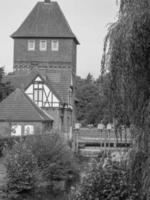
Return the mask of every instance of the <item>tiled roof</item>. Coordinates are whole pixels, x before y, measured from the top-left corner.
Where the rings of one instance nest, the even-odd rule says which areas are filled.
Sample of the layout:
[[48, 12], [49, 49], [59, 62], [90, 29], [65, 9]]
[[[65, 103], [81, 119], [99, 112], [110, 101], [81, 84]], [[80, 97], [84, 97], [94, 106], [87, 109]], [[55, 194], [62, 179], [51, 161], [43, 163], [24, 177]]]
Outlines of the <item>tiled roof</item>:
[[36, 75], [36, 71], [32, 71], [32, 73], [27, 71], [23, 71], [22, 73], [17, 72], [15, 73], [9, 74], [3, 78], [3, 82], [10, 82], [12, 86], [16, 89], [17, 88], [23, 89], [27, 87], [31, 82]]
[[42, 77], [45, 81], [47, 85], [53, 92], [58, 98], [61, 102], [62, 103], [68, 103], [68, 95], [69, 89], [71, 85], [71, 71], [63, 70], [57, 71], [59, 70], [52, 69], [45, 71], [40, 70], [36, 69], [35, 71], [34, 68], [31, 72], [25, 73], [25, 71], [21, 74], [14, 73], [14, 74], [6, 76], [4, 80], [5, 81], [10, 81], [11, 84], [16, 88], [26, 89], [38, 75], [42, 76]]
[[36, 105], [21, 89], [17, 89], [13, 92], [5, 99], [0, 103], [0, 121], [14, 121], [27, 122], [25, 121], [32, 122], [36, 122], [42, 121], [40, 122], [49, 121], [53, 121], [53, 118], [37, 106]]
[[51, 2], [47, 3], [43, 2], [38, 2], [26, 19], [16, 32], [12, 34], [12, 38], [29, 37], [37, 37], [56, 38], [71, 38], [75, 40], [77, 44], [79, 43], [76, 37], [73, 33], [66, 19], [59, 6], [57, 2]]
[[69, 89], [71, 85], [71, 71], [62, 70], [58, 71], [54, 70], [50, 70], [46, 72], [47, 81], [49, 82], [50, 80], [50, 84], [52, 84], [55, 91], [57, 91], [59, 95], [60, 95], [62, 100], [64, 103], [68, 103], [68, 99]]

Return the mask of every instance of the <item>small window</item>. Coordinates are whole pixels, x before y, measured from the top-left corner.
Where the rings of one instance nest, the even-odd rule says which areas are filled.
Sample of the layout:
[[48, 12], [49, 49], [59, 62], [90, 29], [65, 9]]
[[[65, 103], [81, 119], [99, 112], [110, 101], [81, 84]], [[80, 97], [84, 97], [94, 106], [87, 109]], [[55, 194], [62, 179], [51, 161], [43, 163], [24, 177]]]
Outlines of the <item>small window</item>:
[[34, 133], [34, 126], [30, 125], [26, 125], [25, 127], [24, 125], [24, 135], [33, 135]]
[[51, 43], [51, 50], [54, 51], [58, 51], [59, 49], [59, 41], [57, 40], [52, 40]]
[[21, 136], [21, 125], [13, 125], [11, 129], [11, 136]]
[[28, 51], [34, 51], [35, 49], [35, 41], [33, 40], [29, 40], [28, 43]]
[[40, 51], [46, 51], [47, 49], [47, 41], [45, 40], [40, 40], [40, 42], [39, 47]]

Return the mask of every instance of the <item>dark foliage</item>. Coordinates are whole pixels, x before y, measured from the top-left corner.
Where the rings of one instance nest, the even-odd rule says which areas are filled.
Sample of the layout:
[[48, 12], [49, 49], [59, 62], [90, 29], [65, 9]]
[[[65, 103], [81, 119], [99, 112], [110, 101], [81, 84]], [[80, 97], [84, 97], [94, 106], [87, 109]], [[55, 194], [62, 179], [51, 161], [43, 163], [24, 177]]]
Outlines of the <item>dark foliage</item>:
[[78, 192], [76, 194], [74, 198], [76, 200], [126, 200], [130, 200], [128, 199], [134, 200], [138, 200], [138, 193], [135, 188], [134, 184], [131, 183], [129, 177], [129, 171], [122, 166], [121, 164], [107, 160], [107, 163], [104, 167], [104, 163], [94, 163], [90, 170], [89, 171], [86, 175], [82, 182]]
[[15, 144], [12, 149], [6, 150], [6, 165], [8, 177], [8, 181], [7, 188], [9, 192], [13, 192], [17, 193], [19, 192], [28, 191], [42, 187], [49, 187], [53, 190], [55, 184], [61, 181], [68, 185], [69, 182], [71, 186], [78, 178], [78, 167], [75, 159], [71, 151], [68, 146], [64, 143], [59, 135], [55, 133], [54, 134], [31, 136], [25, 138]]
[[5, 149], [12, 149], [13, 145], [19, 141], [20, 141], [20, 137], [9, 137], [5, 138], [0, 138], [0, 156], [3, 156], [3, 152], [5, 152]]
[[[150, 0], [120, 0], [120, 8], [118, 18], [118, 20], [110, 26], [105, 42], [104, 47], [104, 55], [102, 61], [102, 73], [105, 75], [108, 71], [110, 75], [110, 85], [111, 107], [110, 111], [115, 119], [117, 119], [119, 123], [130, 124], [136, 127], [137, 134], [138, 148], [143, 151], [144, 154], [146, 154], [146, 158], [144, 161], [138, 158], [138, 162], [135, 163], [136, 165], [143, 166], [143, 161], [147, 167], [148, 168], [142, 167], [140, 173], [133, 168], [133, 173], [137, 173], [135, 177], [140, 177], [140, 181], [139, 185], [140, 197], [144, 196], [145, 191], [148, 191], [149, 187], [148, 184], [145, 184], [145, 178], [144, 174], [147, 174], [147, 183], [149, 183], [150, 178], [147, 172], [149, 167], [147, 164], [149, 159], [149, 130], [150, 124], [149, 120], [150, 84]], [[148, 200], [148, 192], [146, 195]]]
[[91, 74], [87, 74], [89, 75], [84, 79], [83, 79], [79, 77], [76, 78], [77, 89], [76, 94], [79, 101], [77, 105], [77, 120], [83, 124], [83, 125], [92, 124], [97, 125], [102, 119], [104, 123], [106, 123], [110, 122], [112, 118], [111, 117], [109, 112], [109, 100], [108, 102], [109, 95], [108, 97], [109, 94], [108, 89], [109, 91], [108, 82], [109, 82], [108, 75], [105, 77], [103, 77], [103, 81], [102, 83], [102, 78], [101, 76], [96, 80], [95, 81]]
[[13, 88], [9, 82], [3, 82], [4, 74], [5, 76], [3, 68], [0, 68], [0, 101], [1, 101], [13, 91]]

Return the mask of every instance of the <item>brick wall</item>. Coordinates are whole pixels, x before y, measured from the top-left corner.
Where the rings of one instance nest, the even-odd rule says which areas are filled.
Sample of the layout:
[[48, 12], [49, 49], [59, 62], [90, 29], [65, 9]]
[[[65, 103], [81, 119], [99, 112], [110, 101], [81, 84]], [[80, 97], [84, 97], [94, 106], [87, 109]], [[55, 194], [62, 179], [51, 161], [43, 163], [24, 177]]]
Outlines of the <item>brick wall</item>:
[[51, 51], [51, 39], [47, 39], [47, 51], [40, 51], [39, 48], [39, 43], [40, 39], [35, 39], [35, 51], [28, 51], [28, 40], [26, 39], [15, 39], [14, 44], [14, 63], [22, 61], [23, 62], [30, 62], [35, 61], [40, 62], [59, 62], [70, 63], [74, 62], [75, 65], [76, 55], [76, 46], [73, 40], [71, 39], [59, 39], [59, 51]]
[[25, 124], [26, 125], [30, 125], [34, 126], [34, 134], [41, 134], [43, 131], [45, 127], [45, 126], [46, 125], [41, 122], [10, 122], [12, 123], [6, 122], [0, 122], [0, 137], [7, 137], [11, 135], [11, 126], [16, 125], [21, 125], [22, 129], [22, 133], [24, 129]]
[[61, 120], [62, 113], [60, 109], [58, 108], [59, 109], [55, 108], [48, 108], [46, 109], [45, 107], [45, 111], [51, 115], [54, 119], [53, 128], [55, 130], [57, 130], [61, 132], [68, 133], [70, 131], [70, 127], [74, 126], [72, 124], [72, 111], [68, 109], [66, 109], [64, 110], [63, 121], [63, 125], [62, 122], [62, 118]]
[[4, 122], [0, 122], [0, 137], [6, 137], [10, 136], [10, 132], [11, 128], [9, 124], [10, 123]]
[[74, 41], [72, 41], [72, 48], [73, 46], [72, 51], [72, 63], [73, 73], [76, 74], [76, 67], [77, 53], [77, 47]]
[[60, 109], [58, 108], [59, 109], [55, 108], [41, 108], [44, 110], [49, 114], [51, 115], [49, 116], [52, 116], [54, 120], [53, 125], [53, 129], [56, 130], [61, 131], [61, 124], [60, 113]]

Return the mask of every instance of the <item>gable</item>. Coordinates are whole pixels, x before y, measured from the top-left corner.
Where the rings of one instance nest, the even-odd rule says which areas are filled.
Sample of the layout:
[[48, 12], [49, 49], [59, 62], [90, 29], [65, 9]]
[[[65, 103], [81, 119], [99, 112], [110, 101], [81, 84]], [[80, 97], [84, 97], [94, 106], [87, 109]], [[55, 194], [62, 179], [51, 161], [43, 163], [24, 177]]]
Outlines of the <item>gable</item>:
[[40, 107], [60, 107], [60, 102], [56, 95], [54, 93], [50, 88], [50, 87], [47, 86], [43, 79], [39, 76], [38, 75], [35, 79], [28, 87], [25, 91], [25, 92], [30, 98], [32, 100]]
[[48, 115], [41, 109], [37, 106], [31, 100], [22, 90], [18, 89], [17, 89], [13, 92], [5, 99], [0, 103], [0, 121], [11, 121], [16, 122], [14, 121], [20, 122], [31, 121], [29, 122], [42, 121], [53, 121], [52, 117]]
[[[39, 77], [52, 92], [61, 103], [68, 103], [68, 91], [71, 85], [71, 83], [74, 83], [71, 80], [71, 71], [51, 69], [49, 70], [40, 70], [36, 68], [33, 69], [33, 70], [27, 73], [26, 74], [24, 70], [23, 73], [19, 72], [15, 72], [14, 74], [6, 76], [4, 82], [9, 81], [11, 84], [15, 89], [18, 88], [24, 89], [26, 91], [32, 84], [37, 77]], [[31, 88], [28, 93], [28, 97], [29, 95], [31, 97], [30, 93], [32, 94]]]

